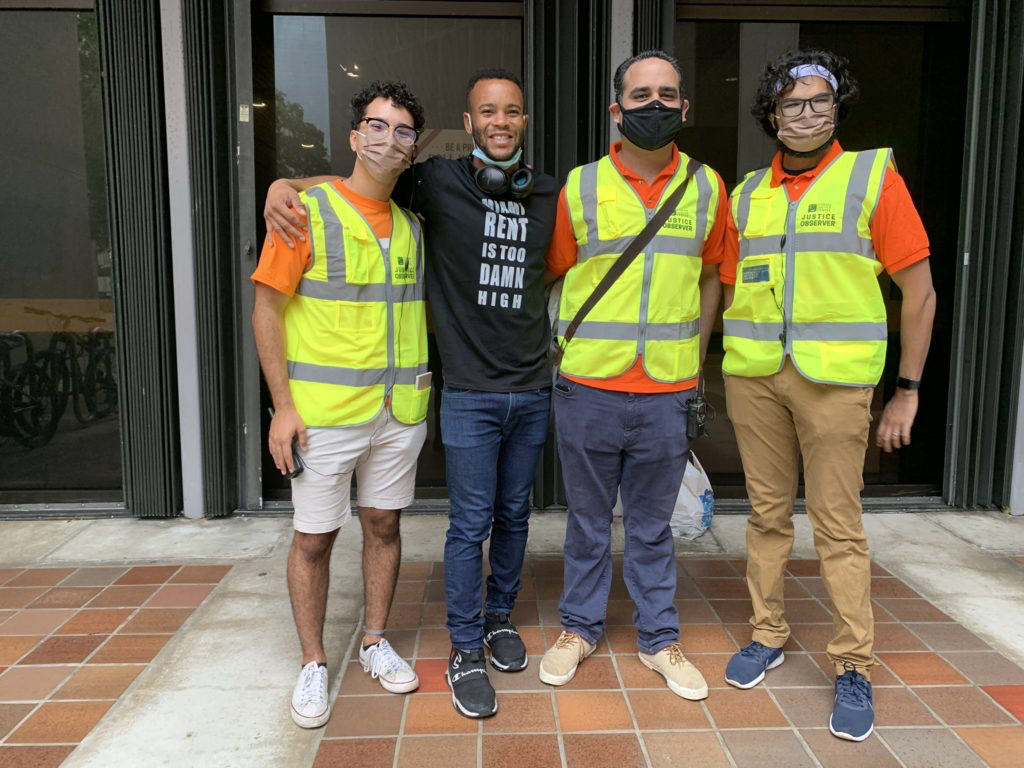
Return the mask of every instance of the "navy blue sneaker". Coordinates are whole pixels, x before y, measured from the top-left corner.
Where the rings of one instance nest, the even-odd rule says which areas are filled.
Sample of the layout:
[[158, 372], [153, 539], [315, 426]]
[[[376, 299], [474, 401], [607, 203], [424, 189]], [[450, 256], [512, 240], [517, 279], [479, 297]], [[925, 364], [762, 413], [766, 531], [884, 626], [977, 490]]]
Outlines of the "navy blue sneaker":
[[783, 663], [785, 658], [781, 648], [771, 648], [756, 642], [752, 642], [732, 656], [726, 667], [725, 676], [726, 682], [738, 688], [748, 689], [758, 684], [764, 679], [766, 671], [777, 667]]
[[874, 717], [872, 687], [869, 681], [860, 674], [850, 665], [845, 665], [846, 671], [835, 680], [835, 696], [833, 712], [830, 718], [829, 726], [832, 734], [843, 739], [859, 742], [869, 737], [873, 730], [873, 721]]

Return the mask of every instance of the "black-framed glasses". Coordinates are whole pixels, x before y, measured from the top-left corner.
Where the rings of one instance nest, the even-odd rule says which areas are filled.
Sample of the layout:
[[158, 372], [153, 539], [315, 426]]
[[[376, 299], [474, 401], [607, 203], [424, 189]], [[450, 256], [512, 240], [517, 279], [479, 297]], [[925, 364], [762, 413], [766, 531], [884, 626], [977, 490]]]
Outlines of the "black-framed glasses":
[[828, 112], [836, 106], [836, 96], [832, 93], [822, 93], [807, 99], [801, 99], [793, 98], [780, 100], [777, 104], [778, 111], [784, 117], [798, 117], [804, 112], [806, 105], [810, 105], [812, 112], [819, 113]]
[[406, 146], [411, 146], [415, 144], [420, 133], [413, 128], [405, 125], [396, 126], [393, 130], [387, 121], [380, 118], [372, 117], [364, 117], [361, 122], [366, 123], [368, 135], [375, 140], [386, 140], [392, 131], [397, 142]]

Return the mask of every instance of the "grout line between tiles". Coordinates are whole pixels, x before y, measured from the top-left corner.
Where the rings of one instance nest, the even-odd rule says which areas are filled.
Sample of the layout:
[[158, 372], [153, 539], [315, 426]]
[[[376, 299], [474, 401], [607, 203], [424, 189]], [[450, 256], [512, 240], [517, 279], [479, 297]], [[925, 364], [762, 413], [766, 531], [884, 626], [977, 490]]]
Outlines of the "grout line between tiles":
[[[555, 730], [561, 768], [567, 768], [567, 760], [564, 739], [555, 692], [556, 688], [552, 686], [544, 686], [548, 689], [553, 714]], [[531, 578], [533, 582], [534, 592], [538, 597], [538, 622], [541, 629], [541, 639], [545, 652], [549, 646], [547, 632], [548, 626], [540, 609], [540, 600], [537, 591], [536, 574], [533, 570], [533, 565], [536, 561], [531, 559]], [[538, 675], [540, 666], [538, 661]]]
[[711, 726], [711, 731], [715, 736], [727, 760], [732, 768], [737, 768], [737, 763], [725, 741], [721, 730], [718, 726], [705, 700], [700, 702], [706, 717]]
[[821, 763], [792, 720], [775, 696], [773, 691], [765, 687], [765, 690], [770, 700], [772, 701], [788, 724], [790, 730], [811, 760], [814, 765], [818, 768], [823, 768]]
[[482, 768], [483, 762], [483, 720], [481, 719], [477, 722], [476, 751], [476, 762], [477, 768]]
[[619, 669], [617, 661], [614, 653], [610, 653], [611, 663], [619, 684], [619, 690], [625, 701], [628, 713], [633, 724], [633, 730], [635, 737], [639, 743], [641, 751], [647, 766], [647, 768], [651, 768], [651, 760], [644, 740], [642, 737], [629, 694]]
[[398, 768], [400, 759], [400, 753], [403, 742], [404, 730], [408, 712], [410, 696], [405, 696], [403, 699], [402, 712], [397, 734], [395, 738], [395, 752], [393, 760], [393, 768]]

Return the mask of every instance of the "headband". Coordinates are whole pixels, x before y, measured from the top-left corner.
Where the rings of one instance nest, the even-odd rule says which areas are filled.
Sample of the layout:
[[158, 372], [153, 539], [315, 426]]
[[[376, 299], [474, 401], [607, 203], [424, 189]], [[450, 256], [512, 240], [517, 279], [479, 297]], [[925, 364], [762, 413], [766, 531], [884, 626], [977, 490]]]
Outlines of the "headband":
[[[838, 92], [838, 82], [835, 76], [825, 68], [816, 64], [803, 64], [790, 69], [787, 76], [794, 81], [805, 77], [816, 76], [821, 78], [829, 82], [835, 92]], [[776, 87], [776, 95], [784, 89], [781, 80]]]

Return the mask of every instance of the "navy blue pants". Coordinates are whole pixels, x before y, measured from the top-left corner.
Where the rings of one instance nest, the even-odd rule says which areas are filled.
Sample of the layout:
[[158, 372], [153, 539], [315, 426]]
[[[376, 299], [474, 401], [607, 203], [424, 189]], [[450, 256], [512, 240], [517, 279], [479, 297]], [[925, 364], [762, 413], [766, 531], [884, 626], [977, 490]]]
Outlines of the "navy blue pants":
[[547, 436], [550, 411], [550, 388], [522, 392], [494, 393], [444, 387], [442, 395], [441, 418], [442, 436], [446, 452], [446, 472], [450, 501], [449, 524], [444, 551], [447, 622], [453, 646], [462, 649], [482, 648], [483, 626], [481, 607], [483, 586], [482, 544], [490, 536], [489, 561], [491, 572], [487, 579], [485, 609], [510, 614], [521, 586], [520, 576], [528, 537], [529, 498], [539, 457]]
[[557, 442], [568, 504], [568, 517], [564, 553], [564, 582], [560, 606], [562, 627], [579, 634], [590, 643], [596, 643], [604, 632], [612, 573], [611, 534], [612, 512], [618, 490], [622, 494], [625, 537], [623, 578], [635, 605], [634, 620], [638, 633], [637, 647], [645, 653], [654, 653], [679, 639], [679, 615], [675, 606], [676, 568], [674, 545], [669, 524], [689, 455], [689, 442], [686, 436], [686, 407], [694, 391], [658, 394], [637, 394], [599, 390], [560, 377], [553, 390]]

